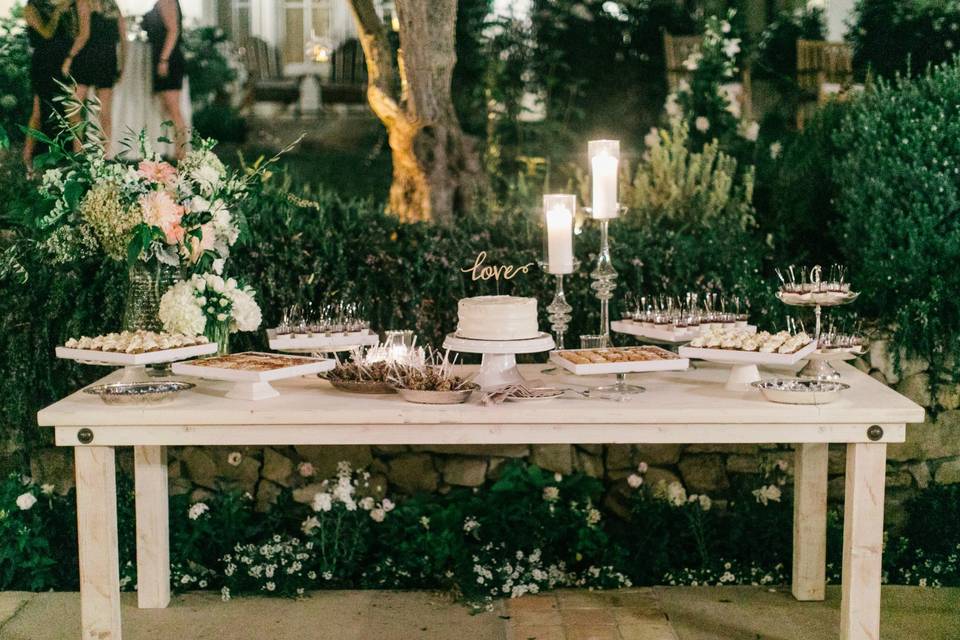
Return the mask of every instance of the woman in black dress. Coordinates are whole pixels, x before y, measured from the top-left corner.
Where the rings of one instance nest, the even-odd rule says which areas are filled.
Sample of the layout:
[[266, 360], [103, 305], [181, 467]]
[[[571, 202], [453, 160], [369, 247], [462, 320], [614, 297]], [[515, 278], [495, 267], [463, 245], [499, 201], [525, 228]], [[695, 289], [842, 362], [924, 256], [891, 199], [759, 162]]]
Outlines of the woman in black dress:
[[[70, 70], [77, 84], [76, 91], [77, 100], [83, 102], [89, 99], [94, 91], [100, 103], [100, 127], [104, 137], [106, 150], [108, 154], [112, 130], [112, 107], [113, 87], [118, 81], [122, 72], [122, 63], [126, 55], [126, 28], [124, 20], [115, 0], [87, 0], [89, 7], [89, 39], [86, 44], [73, 60]], [[82, 143], [80, 139], [76, 139], [76, 147], [79, 152]], [[120, 52], [118, 59], [118, 47]]]
[[[69, 54], [76, 27], [75, 10], [72, 0], [29, 0], [24, 11], [32, 53], [30, 74], [33, 93], [33, 107], [28, 127], [33, 130], [40, 131], [51, 138], [56, 136], [58, 129], [53, 114], [59, 111], [54, 99], [62, 89], [57, 83], [66, 81], [61, 71], [63, 64]], [[36, 138], [28, 135], [24, 144], [23, 161], [30, 170], [37, 147]]]
[[176, 158], [181, 159], [186, 152], [186, 125], [180, 106], [186, 64], [182, 49], [182, 14], [178, 0], [158, 0], [152, 10], [144, 16], [142, 24], [152, 46], [153, 64], [153, 90], [160, 95], [166, 111], [175, 128]]

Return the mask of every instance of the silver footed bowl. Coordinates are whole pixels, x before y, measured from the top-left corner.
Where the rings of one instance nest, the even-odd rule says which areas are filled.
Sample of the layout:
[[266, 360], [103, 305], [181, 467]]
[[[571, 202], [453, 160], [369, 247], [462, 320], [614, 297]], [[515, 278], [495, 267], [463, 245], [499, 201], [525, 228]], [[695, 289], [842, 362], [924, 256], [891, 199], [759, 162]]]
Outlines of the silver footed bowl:
[[194, 388], [195, 384], [181, 381], [160, 380], [128, 383], [121, 382], [98, 385], [84, 389], [83, 393], [99, 396], [104, 403], [112, 405], [147, 405], [161, 403], [172, 399], [178, 393]]
[[448, 391], [438, 391], [420, 390], [397, 388], [397, 391], [405, 401], [420, 404], [449, 405], [452, 404], [462, 404], [466, 402], [474, 391], [479, 389], [479, 385], [471, 384], [460, 389]]

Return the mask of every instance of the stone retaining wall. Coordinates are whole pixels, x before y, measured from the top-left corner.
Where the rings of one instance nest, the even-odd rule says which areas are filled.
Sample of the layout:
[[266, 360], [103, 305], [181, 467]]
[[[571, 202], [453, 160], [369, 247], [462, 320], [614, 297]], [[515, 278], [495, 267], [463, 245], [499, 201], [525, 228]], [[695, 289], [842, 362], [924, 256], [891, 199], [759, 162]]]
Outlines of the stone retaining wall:
[[[603, 480], [608, 488], [605, 504], [615, 512], [624, 513], [620, 497], [627, 491], [626, 479], [642, 461], [648, 464], [647, 483], [681, 481], [690, 493], [705, 493], [720, 499], [736, 475], [758, 474], [762, 464], [784, 459], [792, 466], [793, 451], [788, 447], [773, 445], [645, 445], [345, 446], [245, 447], [187, 447], [170, 451], [170, 485], [173, 494], [193, 493], [198, 500], [219, 489], [238, 489], [255, 496], [260, 509], [268, 509], [283, 487], [294, 489], [295, 499], [308, 504], [316, 491], [316, 481], [333, 475], [340, 459], [370, 470], [380, 488], [407, 494], [418, 491], [445, 492], [456, 486], [474, 487], [496, 477], [501, 466], [510, 459], [524, 458], [548, 470], [568, 474], [576, 470]], [[909, 496], [933, 483], [960, 483], [960, 385], [943, 385], [936, 394], [938, 414], [922, 425], [908, 426], [906, 443], [889, 446], [887, 484], [888, 522], [895, 526], [902, 517], [901, 505]], [[896, 375], [887, 341], [875, 341], [867, 355], [854, 364], [929, 409], [932, 405], [927, 364], [920, 361], [903, 359], [901, 375]], [[32, 475], [40, 482], [52, 482], [63, 492], [73, 485], [70, 450], [54, 448], [37, 451], [31, 462]], [[842, 446], [831, 447], [829, 462], [829, 499], [836, 501], [843, 499], [845, 454]], [[132, 472], [132, 453], [122, 448], [119, 454], [120, 467]]]

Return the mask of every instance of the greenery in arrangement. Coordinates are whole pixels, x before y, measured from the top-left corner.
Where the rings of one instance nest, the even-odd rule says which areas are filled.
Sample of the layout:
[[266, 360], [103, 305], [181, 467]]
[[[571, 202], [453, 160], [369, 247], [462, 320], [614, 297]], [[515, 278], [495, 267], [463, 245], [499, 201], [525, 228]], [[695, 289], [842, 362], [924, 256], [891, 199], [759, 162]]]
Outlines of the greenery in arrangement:
[[[245, 594], [298, 597], [318, 588], [438, 588], [450, 590], [472, 605], [483, 606], [494, 598], [518, 596], [564, 586], [599, 588], [652, 584], [775, 585], [789, 581], [792, 503], [785, 462], [772, 461], [753, 481], [734, 488], [724, 506], [708, 495], [689, 495], [679, 483], [647, 485], [644, 464], [621, 482], [630, 513], [628, 522], [615, 517], [601, 507], [601, 482], [582, 475], [561, 476], [516, 461], [505, 466], [496, 480], [476, 490], [456, 489], [447, 495], [387, 496], [374, 476], [341, 463], [335, 477], [321, 480], [307, 461], [298, 466], [301, 482], [319, 485], [309, 504], [294, 502], [290, 490], [284, 490], [270, 513], [256, 512], [252, 496], [225, 491], [199, 502], [181, 494], [170, 499], [172, 580], [175, 590], [217, 590], [224, 599]], [[54, 487], [37, 485], [14, 474], [0, 484], [0, 590], [76, 589], [75, 504], [72, 490], [65, 497]], [[956, 512], [960, 491], [953, 486], [928, 489], [906, 504], [910, 519], [903, 534], [888, 543], [884, 556], [885, 582], [960, 587], [960, 530]], [[121, 585], [130, 590], [136, 583], [133, 536], [133, 491], [130, 477], [120, 476]], [[840, 517], [833, 511], [829, 520], [828, 579], [838, 580]], [[242, 464], [242, 452], [226, 453], [231, 464]], [[937, 528], [930, 528], [930, 514], [937, 514]]]
[[[960, 164], [960, 67], [956, 62], [939, 67], [926, 77], [879, 82], [875, 90], [853, 104], [835, 136], [835, 144], [845, 152], [834, 160], [833, 170], [837, 186], [836, 207], [840, 217], [836, 230], [840, 249], [863, 294], [857, 304], [860, 313], [875, 320], [881, 328], [892, 328], [897, 346], [930, 362], [934, 371], [957, 370], [955, 355], [960, 344], [960, 282], [957, 271], [946, 267], [960, 261]], [[931, 381], [937, 386], [938, 375]]]
[[960, 50], [960, 3], [956, 0], [857, 0], [847, 37], [854, 47], [854, 61], [857, 72], [862, 77], [869, 73], [891, 78], [896, 74], [921, 75], [931, 66], [951, 60]]

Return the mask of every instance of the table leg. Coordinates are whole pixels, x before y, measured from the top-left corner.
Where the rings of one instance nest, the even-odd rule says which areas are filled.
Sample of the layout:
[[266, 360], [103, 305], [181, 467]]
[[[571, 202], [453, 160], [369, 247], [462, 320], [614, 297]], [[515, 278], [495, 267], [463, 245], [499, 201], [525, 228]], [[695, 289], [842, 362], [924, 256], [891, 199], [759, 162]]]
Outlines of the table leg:
[[802, 601], [823, 600], [825, 595], [826, 538], [828, 465], [828, 445], [824, 443], [799, 444], [795, 448], [795, 460], [792, 591], [795, 598]]
[[84, 446], [75, 448], [76, 486], [80, 580], [82, 637], [100, 640], [121, 640], [120, 598], [117, 525], [117, 502], [114, 447]]
[[137, 573], [138, 577], [138, 607], [143, 608], [166, 608], [170, 599], [170, 587], [167, 452], [165, 446], [138, 446], [134, 448], [135, 476]]
[[884, 497], [886, 465], [886, 443], [852, 443], [847, 445], [843, 549], [841, 617], [841, 640], [879, 640], [880, 619]]

